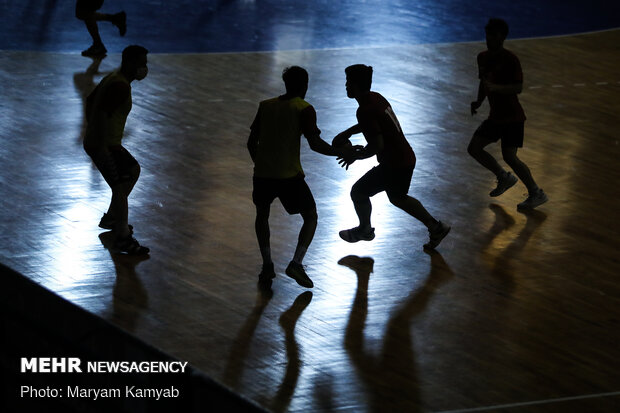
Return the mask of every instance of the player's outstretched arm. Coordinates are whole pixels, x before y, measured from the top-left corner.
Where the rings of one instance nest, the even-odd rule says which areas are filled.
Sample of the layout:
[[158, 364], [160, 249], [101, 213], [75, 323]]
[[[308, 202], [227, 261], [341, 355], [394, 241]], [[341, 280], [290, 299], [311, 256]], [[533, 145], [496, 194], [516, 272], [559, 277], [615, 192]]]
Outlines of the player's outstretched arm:
[[343, 150], [330, 145], [322, 139], [319, 135], [313, 134], [309, 134], [308, 136], [304, 135], [308, 141], [310, 148], [314, 151], [321, 154], [329, 156], [335, 156], [339, 157], [344, 154]]
[[346, 145], [346, 141], [350, 139], [352, 135], [357, 134], [362, 132], [361, 127], [357, 124], [340, 133], [333, 138], [332, 144], [335, 146], [342, 146]]

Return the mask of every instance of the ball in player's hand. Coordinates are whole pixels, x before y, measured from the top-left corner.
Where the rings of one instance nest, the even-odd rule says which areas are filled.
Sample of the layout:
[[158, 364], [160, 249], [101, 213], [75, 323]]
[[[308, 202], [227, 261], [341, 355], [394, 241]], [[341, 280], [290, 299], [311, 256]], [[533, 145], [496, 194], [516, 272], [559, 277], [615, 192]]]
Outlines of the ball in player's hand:
[[343, 141], [341, 140], [339, 143], [338, 141], [335, 137], [334, 140], [332, 142], [332, 146], [334, 146], [336, 148], [347, 148], [352, 147], [352, 144], [349, 138]]

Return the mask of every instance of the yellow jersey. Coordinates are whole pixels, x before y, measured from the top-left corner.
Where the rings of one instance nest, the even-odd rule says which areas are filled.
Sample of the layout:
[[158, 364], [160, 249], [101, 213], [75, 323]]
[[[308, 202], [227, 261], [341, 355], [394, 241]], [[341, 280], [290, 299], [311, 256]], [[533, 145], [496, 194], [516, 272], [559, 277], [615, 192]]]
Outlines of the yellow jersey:
[[[115, 71], [103, 78], [99, 84], [88, 98], [86, 108], [86, 115], [88, 123], [84, 141], [85, 146], [97, 146], [101, 145], [108, 146], [120, 145], [122, 139], [127, 117], [132, 107], [131, 87], [129, 82], [119, 71]], [[104, 127], [105, 132], [100, 142], [95, 141], [100, 134], [97, 130]], [[104, 116], [100, 117], [101, 112], [105, 112]], [[100, 122], [105, 122], [105, 125], [101, 125]]]
[[320, 130], [316, 126], [316, 114], [313, 107], [301, 97], [295, 97], [288, 99], [281, 97], [275, 97], [261, 102], [255, 119], [251, 128], [258, 133], [258, 146], [254, 169], [254, 176], [263, 178], [284, 179], [304, 174], [300, 160], [300, 142], [301, 134], [315, 133], [320, 134]]

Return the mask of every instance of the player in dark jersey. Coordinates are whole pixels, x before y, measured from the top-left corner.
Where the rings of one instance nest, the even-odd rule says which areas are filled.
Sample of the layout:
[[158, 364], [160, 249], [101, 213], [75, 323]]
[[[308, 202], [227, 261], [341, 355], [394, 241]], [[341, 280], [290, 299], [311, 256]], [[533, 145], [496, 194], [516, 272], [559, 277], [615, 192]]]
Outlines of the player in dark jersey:
[[369, 241], [375, 238], [375, 232], [371, 225], [371, 213], [372, 209], [370, 198], [380, 192], [385, 191], [391, 203], [419, 220], [428, 228], [430, 239], [424, 248], [434, 249], [450, 231], [450, 227], [432, 217], [418, 200], [408, 195], [409, 186], [416, 161], [415, 155], [404, 135], [395, 114], [386, 99], [378, 93], [371, 91], [372, 75], [372, 67], [359, 64], [345, 68], [347, 97], [357, 99], [359, 106], [356, 114], [358, 123], [337, 135], [332, 143], [336, 147], [345, 145], [353, 134], [363, 133], [368, 145], [358, 148], [348, 157], [339, 158], [341, 166], [348, 168], [355, 160], [369, 158], [376, 155], [379, 165], [372, 169], [356, 182], [351, 191], [351, 197], [360, 222], [358, 227], [339, 232], [340, 237], [347, 242]]
[[115, 25], [119, 30], [120, 35], [124, 36], [126, 32], [126, 13], [123, 11], [113, 14], [101, 13], [97, 11], [102, 7], [104, 0], [77, 0], [76, 5], [75, 14], [78, 19], [84, 21], [87, 29], [93, 40], [93, 44], [87, 49], [81, 52], [84, 57], [97, 57], [105, 55], [107, 51], [100, 36], [97, 21], [108, 21]]
[[472, 117], [487, 96], [491, 110], [488, 119], [483, 122], [475, 132], [468, 146], [468, 153], [483, 166], [497, 176], [497, 187], [490, 192], [490, 196], [497, 197], [517, 183], [516, 177], [503, 169], [491, 154], [484, 150], [486, 146], [501, 139], [501, 147], [504, 160], [527, 187], [529, 195], [526, 200], [518, 204], [517, 208], [521, 210], [534, 208], [546, 202], [548, 198], [535, 182], [527, 165], [517, 157], [517, 151], [523, 144], [525, 115], [517, 96], [522, 91], [523, 75], [519, 59], [511, 52], [502, 47], [508, 32], [508, 25], [503, 19], [490, 19], [485, 28], [486, 34], [487, 51], [481, 52], [477, 58], [480, 82], [476, 101], [471, 103], [471, 111]]
[[306, 273], [302, 261], [313, 238], [317, 225], [317, 216], [315, 200], [305, 180], [300, 160], [300, 140], [302, 133], [306, 138], [312, 150], [325, 155], [341, 156], [352, 151], [345, 149], [336, 149], [320, 138], [320, 131], [316, 124], [316, 113], [312, 105], [304, 100], [308, 85], [308, 74], [306, 70], [295, 65], [284, 70], [282, 77], [286, 88], [286, 94], [260, 102], [259, 108], [252, 124], [247, 146], [254, 164], [253, 189], [253, 201], [256, 207], [255, 229], [264, 266], [259, 276], [260, 283], [270, 283], [275, 276], [274, 265], [271, 258], [269, 221], [270, 205], [278, 197], [288, 214], [300, 214], [304, 222], [299, 234], [297, 246], [293, 257], [284, 272], [300, 285], [309, 288], [313, 287], [313, 283]]

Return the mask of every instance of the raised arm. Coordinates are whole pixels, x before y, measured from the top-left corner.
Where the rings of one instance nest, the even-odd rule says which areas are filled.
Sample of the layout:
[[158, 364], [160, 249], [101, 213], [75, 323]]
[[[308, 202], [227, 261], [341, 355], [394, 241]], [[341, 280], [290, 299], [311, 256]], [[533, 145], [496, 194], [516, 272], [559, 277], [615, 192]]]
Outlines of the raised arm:
[[301, 121], [302, 131], [308, 142], [311, 149], [318, 153], [329, 156], [341, 156], [346, 153], [341, 149], [335, 148], [323, 140], [320, 136], [321, 131], [316, 124], [316, 112], [312, 106], [307, 106], [301, 113]]

